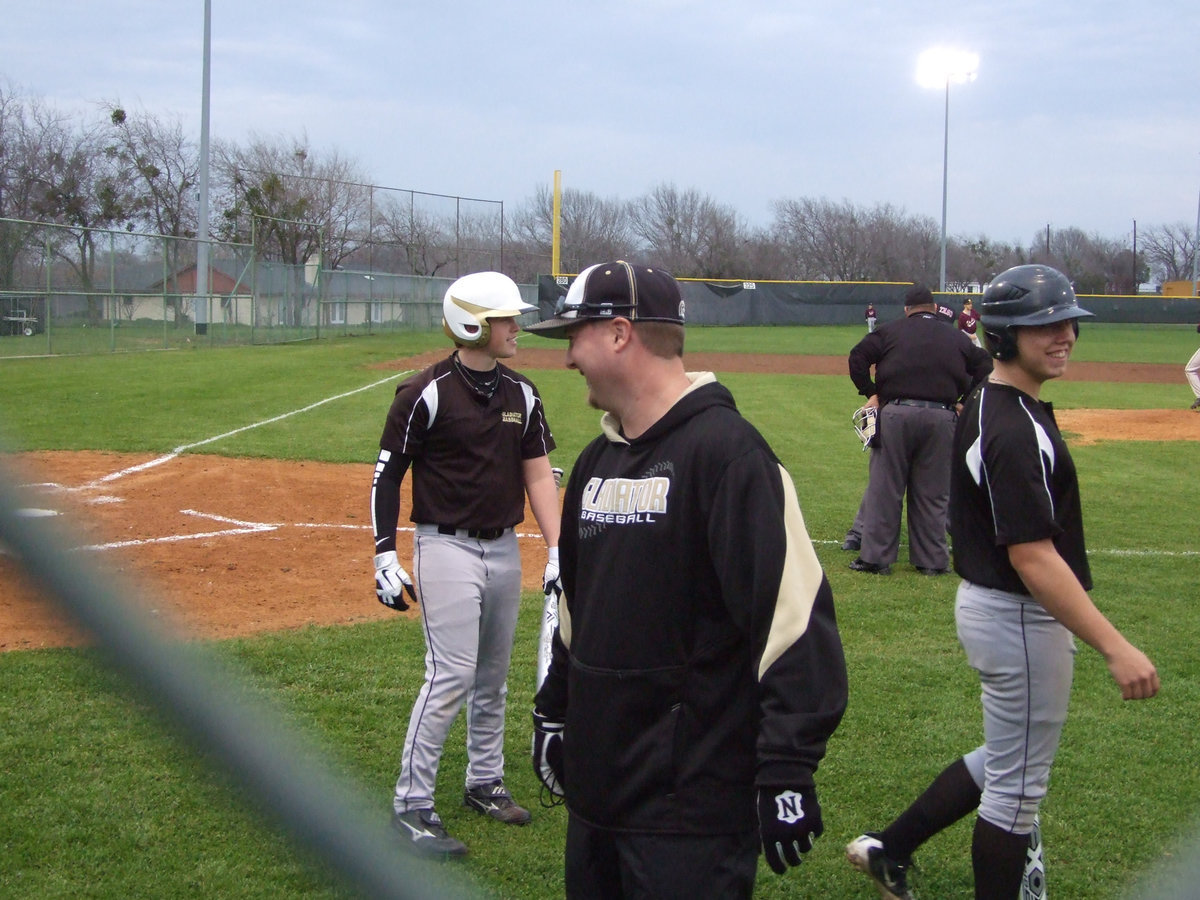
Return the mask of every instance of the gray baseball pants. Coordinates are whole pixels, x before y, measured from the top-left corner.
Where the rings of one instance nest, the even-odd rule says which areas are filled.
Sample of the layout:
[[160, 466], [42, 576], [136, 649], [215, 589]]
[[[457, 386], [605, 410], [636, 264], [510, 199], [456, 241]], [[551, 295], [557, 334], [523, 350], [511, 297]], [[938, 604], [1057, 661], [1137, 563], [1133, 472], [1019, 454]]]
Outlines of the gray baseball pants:
[[888, 403], [879, 412], [879, 447], [871, 451], [868, 486], [862, 502], [863, 517], [860, 556], [864, 561], [879, 565], [889, 565], [897, 560], [902, 509], [907, 491], [907, 521], [910, 563], [921, 568], [944, 569], [949, 567], [949, 552], [946, 535], [955, 414], [952, 410], [905, 406]]
[[464, 781], [469, 788], [504, 778], [503, 746], [508, 672], [520, 600], [521, 578], [518, 540], [511, 528], [496, 540], [487, 541], [439, 534], [434, 526], [418, 525], [414, 538], [414, 572], [426, 645], [425, 679], [413, 706], [404, 745], [400, 775], [395, 787], [394, 808], [396, 812], [433, 807], [438, 767], [447, 735], [461, 707], [466, 703], [468, 764]]
[[970, 664], [980, 675], [985, 744], [963, 758], [973, 778], [982, 788], [979, 816], [1010, 833], [1029, 834], [1048, 785], [1050, 770], [1067, 716], [1075, 650], [1073, 634], [1030, 597], [987, 588], [963, 580], [958, 587], [955, 612], [959, 640]]

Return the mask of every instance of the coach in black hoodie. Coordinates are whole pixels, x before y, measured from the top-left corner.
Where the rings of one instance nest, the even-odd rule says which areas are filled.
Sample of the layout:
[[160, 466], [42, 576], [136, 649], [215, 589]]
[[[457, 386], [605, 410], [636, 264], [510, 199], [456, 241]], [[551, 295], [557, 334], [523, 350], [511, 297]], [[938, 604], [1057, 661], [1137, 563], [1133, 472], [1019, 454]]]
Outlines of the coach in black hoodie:
[[760, 847], [776, 873], [798, 864], [823, 829], [813, 776], [847, 704], [846, 671], [831, 592], [806, 530], [791, 479], [761, 435], [739, 413], [729, 392], [709, 373], [686, 373], [682, 361], [684, 307], [676, 281], [664, 271], [618, 261], [590, 267], [575, 279], [556, 317], [528, 330], [568, 340], [567, 365], [584, 375], [592, 405], [605, 411], [600, 435], [577, 459], [565, 494], [560, 547], [563, 592], [552, 664], [535, 702], [535, 764], [547, 787], [564, 795], [569, 811], [565, 878], [568, 897], [751, 897]]

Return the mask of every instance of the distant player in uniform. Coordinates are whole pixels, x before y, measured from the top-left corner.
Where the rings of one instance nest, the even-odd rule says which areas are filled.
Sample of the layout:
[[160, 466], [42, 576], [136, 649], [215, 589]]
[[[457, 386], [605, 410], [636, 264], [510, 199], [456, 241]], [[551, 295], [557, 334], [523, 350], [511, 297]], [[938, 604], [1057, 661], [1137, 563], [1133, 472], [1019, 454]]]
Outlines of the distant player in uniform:
[[426, 644], [425, 679], [411, 712], [393, 804], [393, 824], [411, 850], [432, 856], [463, 855], [468, 848], [448, 834], [434, 807], [434, 789], [444, 742], [461, 706], [467, 703], [467, 751], [464, 804], [509, 825], [527, 823], [531, 815], [514, 802], [503, 781], [506, 684], [521, 592], [520, 553], [514, 527], [524, 519], [525, 495], [548, 546], [547, 582], [557, 578], [558, 496], [548, 456], [555, 446], [537, 390], [528, 379], [498, 362], [516, 355], [517, 315], [534, 307], [523, 302], [515, 282], [498, 272], [479, 272], [457, 279], [443, 296], [444, 328], [458, 348], [447, 358], [400, 383], [387, 416], [371, 491], [377, 596], [386, 606], [405, 610], [414, 585], [398, 561], [396, 546], [400, 483], [411, 465], [414, 572]]
[[891, 564], [897, 559], [902, 511], [906, 498], [910, 562], [922, 574], [937, 575], [949, 573], [949, 551], [946, 541], [946, 514], [949, 495], [950, 454], [957, 404], [992, 369], [988, 354], [946, 324], [953, 311], [936, 304], [929, 288], [915, 283], [905, 294], [904, 318], [888, 323], [862, 339], [848, 354], [849, 375], [868, 407], [878, 409], [877, 436], [870, 455], [868, 485], [861, 504], [862, 517], [859, 556], [849, 565], [854, 571], [891, 575]]
[[957, 318], [957, 326], [959, 330], [966, 334], [976, 346], [981, 346], [980, 340], [976, 330], [979, 318], [979, 314], [973, 307], [971, 299], [965, 299], [963, 307]]
[[875, 330], [877, 318], [876, 310], [873, 303], [868, 303], [864, 316], [866, 321], [868, 334]]
[[[1200, 349], [1199, 347], [1189, 360], [1185, 367], [1185, 376], [1194, 394], [1195, 398], [1189, 409], [1194, 410], [1200, 410]], [[1200, 324], [1198, 324], [1196, 330], [1200, 334]]]
[[955, 432], [951, 513], [955, 571], [962, 577], [955, 606], [959, 640], [981, 681], [985, 744], [949, 765], [916, 801], [882, 832], [863, 834], [847, 847], [849, 861], [873, 880], [884, 898], [910, 900], [907, 876], [913, 851], [935, 834], [977, 809], [972, 854], [976, 900], [1016, 900], [1020, 893], [1030, 839], [1066, 718], [1073, 670], [1074, 634], [1100, 652], [1126, 700], [1154, 697], [1160, 682], [1153, 664], [1098, 611], [1087, 594], [1092, 584], [1084, 541], [1079, 490], [1074, 464], [1055, 422], [1051, 405], [1038, 400], [1043, 382], [1063, 375], [1078, 332], [1078, 318], [1092, 315], [1079, 307], [1069, 282], [1060, 272], [1044, 266], [1026, 265], [1004, 271], [986, 288], [981, 302], [984, 343], [996, 362], [990, 378], [967, 400]]
[[528, 329], [568, 340], [566, 364], [584, 377], [591, 405], [603, 410], [602, 434], [580, 453], [564, 495], [561, 614], [548, 675], [535, 700], [535, 766], [547, 788], [564, 793], [568, 812], [564, 881], [569, 898], [750, 898], [761, 849], [774, 872], [797, 866], [824, 828], [813, 777], [847, 701], [846, 672], [830, 587], [813, 550], [790, 477], [760, 434], [740, 415], [729, 392], [710, 374], [684, 371], [684, 307], [676, 280], [665, 271], [618, 261], [589, 267], [573, 281], [557, 317]]

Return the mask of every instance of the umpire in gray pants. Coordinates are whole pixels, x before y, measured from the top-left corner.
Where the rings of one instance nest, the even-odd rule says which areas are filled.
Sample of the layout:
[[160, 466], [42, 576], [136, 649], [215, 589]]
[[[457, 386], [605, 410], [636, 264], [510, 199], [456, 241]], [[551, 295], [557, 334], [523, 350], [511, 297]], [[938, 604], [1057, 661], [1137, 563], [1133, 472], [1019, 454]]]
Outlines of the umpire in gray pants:
[[860, 554], [849, 566], [856, 571], [888, 575], [897, 558], [902, 507], [907, 494], [909, 559], [921, 574], [938, 575], [949, 573], [949, 552], [946, 535], [951, 454], [956, 415], [962, 399], [992, 371], [990, 355], [937, 316], [933, 295], [925, 285], [915, 284], [905, 294], [905, 318], [888, 323], [863, 338], [848, 354], [849, 374], [859, 393], [867, 399], [865, 405], [879, 409], [877, 444], [871, 454], [868, 486], [864, 496]]

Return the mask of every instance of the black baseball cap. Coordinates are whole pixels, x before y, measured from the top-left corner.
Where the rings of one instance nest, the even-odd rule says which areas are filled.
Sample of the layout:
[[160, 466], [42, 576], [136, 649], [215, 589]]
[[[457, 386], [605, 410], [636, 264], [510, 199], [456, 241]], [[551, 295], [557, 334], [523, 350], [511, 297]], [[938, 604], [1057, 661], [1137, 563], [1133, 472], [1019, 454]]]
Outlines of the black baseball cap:
[[564, 296], [559, 298], [554, 317], [526, 327], [526, 331], [552, 338], [565, 338], [568, 328], [582, 321], [623, 317], [635, 322], [651, 321], [684, 324], [685, 306], [676, 280], [669, 272], [654, 267], [635, 265], [622, 260], [591, 265], [579, 273]]

